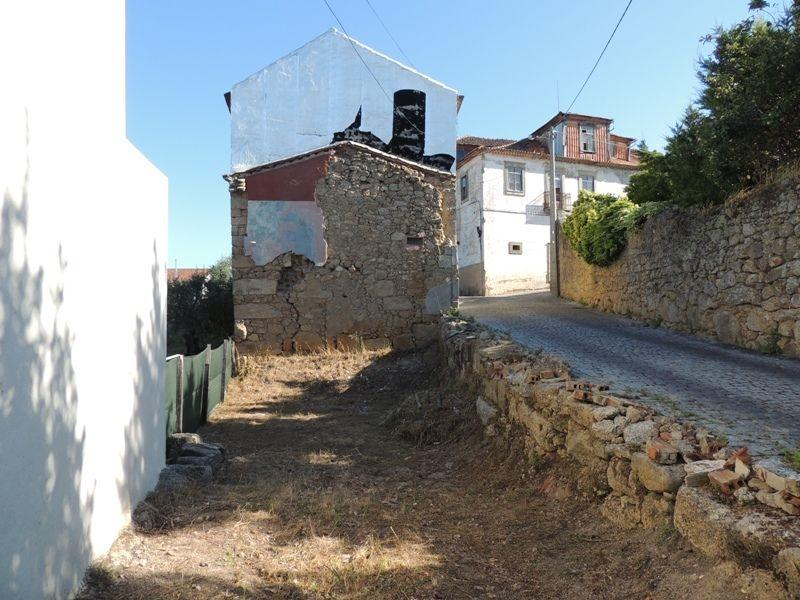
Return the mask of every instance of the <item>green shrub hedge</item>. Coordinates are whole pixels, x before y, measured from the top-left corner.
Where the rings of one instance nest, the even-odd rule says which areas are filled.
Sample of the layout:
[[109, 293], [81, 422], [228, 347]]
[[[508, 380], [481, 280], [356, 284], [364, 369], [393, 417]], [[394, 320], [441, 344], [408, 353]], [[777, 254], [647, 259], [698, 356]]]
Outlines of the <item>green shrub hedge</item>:
[[615, 261], [627, 245], [628, 236], [631, 231], [640, 227], [647, 218], [662, 210], [665, 204], [655, 202], [640, 206], [625, 197], [618, 197], [611, 194], [594, 193], [582, 190], [572, 212], [563, 223], [563, 231], [569, 241], [571, 246], [587, 263], [599, 266], [608, 266]]

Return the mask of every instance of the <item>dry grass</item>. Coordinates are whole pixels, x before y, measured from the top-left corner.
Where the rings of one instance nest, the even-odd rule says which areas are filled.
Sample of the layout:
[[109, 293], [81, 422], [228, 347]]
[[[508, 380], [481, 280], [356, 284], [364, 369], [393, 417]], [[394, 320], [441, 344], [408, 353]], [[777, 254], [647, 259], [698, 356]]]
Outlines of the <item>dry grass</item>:
[[743, 598], [769, 586], [759, 577], [743, 576], [728, 564], [723, 575], [674, 539], [667, 542], [657, 533], [621, 532], [599, 517], [597, 505], [576, 495], [567, 482], [567, 465], [541, 463], [538, 471], [525, 468], [519, 448], [488, 444], [477, 434], [471, 411], [474, 395], [447, 384], [420, 354], [396, 355], [365, 353], [252, 358], [246, 375], [234, 381], [231, 395], [202, 433], [206, 440], [225, 443], [231, 460], [227, 474], [212, 485], [179, 497], [167, 496], [153, 499], [161, 518], [151, 532], [126, 531], [107, 555], [93, 565], [82, 598], [169, 599], [222, 598], [405, 598]]

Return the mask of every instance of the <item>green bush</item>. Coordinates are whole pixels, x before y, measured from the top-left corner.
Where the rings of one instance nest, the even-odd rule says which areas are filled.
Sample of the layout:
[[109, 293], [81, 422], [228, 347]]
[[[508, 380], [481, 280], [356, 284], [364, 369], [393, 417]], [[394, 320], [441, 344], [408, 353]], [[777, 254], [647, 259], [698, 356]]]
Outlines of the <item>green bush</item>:
[[660, 211], [666, 205], [662, 202], [654, 202], [644, 206], [637, 205], [626, 197], [618, 197], [611, 194], [594, 193], [582, 190], [572, 212], [564, 222], [563, 231], [569, 241], [571, 246], [587, 263], [599, 266], [608, 266], [615, 261], [627, 245], [628, 236], [631, 231], [640, 227], [646, 219]]
[[223, 258], [211, 267], [209, 275], [196, 275], [186, 281], [174, 280], [168, 281], [167, 301], [167, 346], [168, 354], [180, 353], [195, 354], [208, 344], [216, 346], [232, 334], [234, 321], [233, 314], [232, 274], [230, 258]]

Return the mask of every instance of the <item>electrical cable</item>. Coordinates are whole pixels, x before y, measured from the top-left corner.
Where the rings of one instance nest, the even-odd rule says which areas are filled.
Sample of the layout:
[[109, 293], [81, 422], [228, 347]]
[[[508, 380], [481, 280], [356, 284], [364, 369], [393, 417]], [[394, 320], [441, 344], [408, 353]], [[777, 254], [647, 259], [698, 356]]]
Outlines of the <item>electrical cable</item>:
[[591, 77], [611, 42], [627, 12], [633, 0], [629, 0], [629, 1], [604, 47], [591, 70], [574, 98], [565, 112], [568, 114], [572, 107], [575, 103]]
[[416, 68], [411, 60], [402, 48], [373, 6], [370, 0], [364, 0], [369, 7], [386, 32], [400, 52], [407, 61], [409, 65], [416, 69]]

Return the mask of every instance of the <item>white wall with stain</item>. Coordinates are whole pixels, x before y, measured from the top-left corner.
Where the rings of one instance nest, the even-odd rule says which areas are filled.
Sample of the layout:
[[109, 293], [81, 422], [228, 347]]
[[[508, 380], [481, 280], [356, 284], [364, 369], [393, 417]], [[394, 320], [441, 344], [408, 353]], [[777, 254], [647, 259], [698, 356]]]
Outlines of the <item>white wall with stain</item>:
[[244, 255], [251, 256], [256, 266], [263, 266], [282, 254], [290, 252], [304, 256], [319, 266], [324, 265], [327, 259], [327, 244], [324, 237], [323, 215], [317, 203], [313, 201], [281, 201], [277, 200], [263, 201], [248, 201], [247, 233], [244, 239]]
[[[328, 145], [335, 132], [342, 130], [352, 123], [360, 107], [362, 111], [362, 130], [371, 132], [387, 142], [392, 138], [393, 108], [393, 93], [399, 89], [416, 89], [426, 93], [425, 154], [456, 154], [457, 91], [390, 58], [332, 29], [232, 87], [231, 94], [231, 121], [232, 171], [237, 172]], [[377, 84], [354, 50], [353, 44], [381, 84]]]

